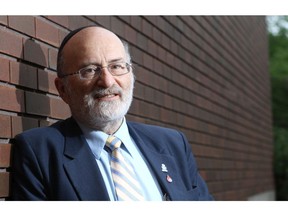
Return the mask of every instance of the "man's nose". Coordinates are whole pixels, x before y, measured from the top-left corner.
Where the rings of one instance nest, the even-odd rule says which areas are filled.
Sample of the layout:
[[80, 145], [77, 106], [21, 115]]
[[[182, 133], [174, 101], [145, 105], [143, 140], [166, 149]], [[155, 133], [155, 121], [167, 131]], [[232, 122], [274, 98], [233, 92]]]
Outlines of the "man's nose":
[[107, 67], [103, 67], [100, 75], [97, 81], [97, 85], [100, 87], [107, 88], [111, 87], [115, 82], [114, 76], [109, 72]]

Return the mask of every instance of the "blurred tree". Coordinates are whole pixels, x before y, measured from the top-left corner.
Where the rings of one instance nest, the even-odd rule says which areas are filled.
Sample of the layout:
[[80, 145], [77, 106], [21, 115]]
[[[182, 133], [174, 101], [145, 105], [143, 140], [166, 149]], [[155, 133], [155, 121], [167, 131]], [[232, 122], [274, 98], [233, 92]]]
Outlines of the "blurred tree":
[[276, 200], [288, 200], [288, 16], [278, 16], [276, 17], [267, 17], [269, 40], [269, 71], [271, 75], [272, 99], [273, 125], [275, 148], [274, 165], [274, 169], [276, 188]]
[[287, 76], [288, 74], [288, 63], [287, 65], [288, 59], [288, 16], [278, 16], [280, 17], [276, 17], [268, 18], [269, 40], [269, 48], [270, 66], [269, 68], [271, 75], [279, 77]]
[[274, 16], [272, 17], [268, 17], [267, 19], [269, 34], [269, 60], [270, 58], [269, 70], [271, 75], [272, 97], [273, 121], [275, 126], [284, 127], [288, 127], [288, 72], [288, 16]]

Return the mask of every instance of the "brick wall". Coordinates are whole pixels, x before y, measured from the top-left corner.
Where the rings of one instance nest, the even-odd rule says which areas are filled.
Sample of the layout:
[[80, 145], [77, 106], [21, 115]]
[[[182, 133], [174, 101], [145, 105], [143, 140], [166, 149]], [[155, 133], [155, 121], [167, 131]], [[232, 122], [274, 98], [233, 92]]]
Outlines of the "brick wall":
[[70, 30], [93, 23], [110, 29], [130, 43], [132, 57], [135, 64], [136, 83], [134, 101], [128, 116], [129, 120], [155, 124], [179, 129], [185, 133], [192, 146], [200, 171], [216, 200], [245, 200], [250, 196], [273, 189], [272, 158], [273, 154], [271, 120], [270, 87], [268, 69], [268, 56], [265, 17], [252, 16], [248, 17], [226, 17], [154, 16], [122, 16], [118, 17], [102, 16], [36, 16], [0, 16], [0, 178], [0, 194], [5, 192], [5, 184], [9, 179], [8, 171], [9, 161], [10, 138], [22, 131], [34, 127], [44, 126], [69, 116], [69, 109], [59, 97], [54, 85], [57, 50], [63, 38]]

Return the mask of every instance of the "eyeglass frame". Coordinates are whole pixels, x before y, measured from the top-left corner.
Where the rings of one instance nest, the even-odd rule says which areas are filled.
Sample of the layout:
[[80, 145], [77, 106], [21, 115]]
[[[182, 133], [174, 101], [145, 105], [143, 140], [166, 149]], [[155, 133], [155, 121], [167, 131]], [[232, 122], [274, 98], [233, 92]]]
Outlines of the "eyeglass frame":
[[[84, 67], [73, 73], [60, 75], [59, 78], [65, 78], [72, 75], [76, 75], [78, 74], [80, 79], [83, 80], [90, 80], [97, 77], [100, 77], [104, 68], [107, 68], [108, 72], [113, 76], [121, 76], [130, 73], [132, 68], [132, 64], [127, 62], [112, 62], [105, 66], [96, 65], [92, 64]], [[119, 63], [125, 63], [126, 69], [127, 67], [127, 72], [126, 72], [122, 74], [116, 75], [112, 73], [111, 72], [109, 66]], [[100, 70], [98, 74], [99, 75], [94, 75], [91, 79], [83, 78], [82, 74], [81, 73], [82, 70], [87, 69], [92, 66], [94, 66]]]

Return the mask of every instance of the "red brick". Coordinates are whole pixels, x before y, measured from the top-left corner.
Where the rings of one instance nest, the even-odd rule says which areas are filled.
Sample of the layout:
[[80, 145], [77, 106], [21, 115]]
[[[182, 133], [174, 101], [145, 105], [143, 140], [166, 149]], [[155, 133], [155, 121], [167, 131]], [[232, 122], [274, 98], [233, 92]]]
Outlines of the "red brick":
[[37, 119], [29, 118], [28, 117], [12, 116], [12, 137], [13, 137], [20, 133], [24, 131], [32, 128], [39, 127], [39, 124]]
[[4, 81], [9, 82], [9, 60], [1, 58], [0, 59], [0, 80]]
[[165, 61], [167, 55], [167, 51], [161, 47], [159, 46], [158, 45], [157, 56], [160, 60]]
[[50, 100], [51, 117], [59, 119], [64, 119], [69, 117], [70, 116], [71, 116], [70, 110], [68, 106], [61, 98], [51, 97]]
[[155, 44], [152, 40], [148, 40], [148, 46], [147, 44], [148, 48], [147, 48], [151, 54], [152, 55], [157, 56], [157, 47], [156, 42]]
[[49, 52], [49, 64], [48, 62], [49, 68], [50, 68], [54, 70], [57, 70], [57, 57], [58, 51], [54, 49], [50, 49], [48, 50]]
[[116, 17], [111, 17], [111, 30], [120, 37], [124, 37], [125, 35], [125, 30], [123, 22]]
[[11, 120], [10, 116], [4, 115], [0, 115], [0, 137], [3, 138], [11, 138]]
[[5, 24], [3, 25], [7, 25], [8, 20], [7, 16], [2, 16], [1, 14], [0, 19], [0, 23]]
[[133, 62], [135, 62], [137, 64], [141, 65], [143, 62], [143, 55], [141, 51], [141, 49], [140, 51], [137, 47], [136, 49], [133, 45], [133, 47], [130, 47], [131, 56], [133, 57]]
[[162, 33], [160, 32], [158, 28], [153, 27], [152, 31], [153, 33], [153, 37], [154, 41], [155, 41], [159, 43], [161, 42], [162, 38]]
[[142, 22], [142, 32], [147, 35], [147, 36], [151, 38], [153, 37], [153, 33], [152, 26], [150, 23], [143, 19]]
[[81, 16], [70, 16], [68, 17], [69, 29], [73, 30], [77, 28], [90, 25], [95, 24], [93, 23], [87, 19]]
[[[163, 67], [162, 69], [163, 65], [160, 61], [155, 58], [153, 58], [153, 60], [154, 64], [153, 62], [154, 67], [153, 71], [158, 74], [161, 74], [163, 71]], [[161, 89], [164, 91], [166, 91], [166, 89]], [[166, 79], [166, 84], [168, 82]], [[157, 46], [156, 47], [157, 49]]]
[[32, 114], [44, 116], [49, 116], [50, 114], [50, 101], [48, 96], [32, 92], [25, 92], [26, 104], [26, 112], [30, 114]]
[[3, 168], [8, 167], [10, 166], [10, 162], [11, 148], [11, 144], [0, 144], [0, 167]]
[[130, 115], [134, 115], [132, 114], [137, 113], [138, 109], [138, 102], [136, 97], [135, 96], [132, 104], [130, 108], [128, 114]]
[[47, 92], [58, 95], [58, 92], [55, 86], [54, 81], [57, 76], [56, 72], [45, 71], [40, 69], [38, 69], [38, 88], [39, 90]]
[[55, 46], [59, 46], [59, 39], [58, 30], [55, 25], [53, 25], [42, 19], [37, 17], [36, 20], [36, 38], [37, 38], [46, 42], [50, 44]]
[[125, 16], [127, 15], [123, 16], [118, 16], [118, 18], [125, 22], [125, 25], [130, 24], [131, 18], [131, 16]]
[[153, 57], [151, 57], [151, 56], [144, 53], [143, 56], [143, 63], [148, 69], [152, 70], [153, 68]]
[[6, 197], [10, 196], [9, 195], [9, 192], [10, 174], [7, 172], [0, 172], [0, 196], [1, 198]]
[[22, 63], [14, 62], [10, 62], [10, 77], [11, 83], [12, 83], [30, 88], [36, 89], [37, 87], [37, 70], [36, 68]]
[[24, 33], [30, 36], [35, 37], [35, 18], [32, 16], [9, 16], [8, 18], [9, 26], [14, 29], [16, 29], [16, 30]]
[[141, 17], [137, 16], [131, 16], [130, 20], [132, 20], [130, 22], [133, 27], [139, 29], [137, 30], [141, 30], [141, 25], [142, 27], [141, 23], [142, 25], [141, 21], [142, 23]]
[[25, 40], [24, 43], [24, 59], [30, 62], [35, 63], [41, 66], [47, 67], [48, 65], [48, 48], [43, 45], [41, 45], [32, 40]]
[[22, 57], [22, 48], [23, 50], [22, 41], [22, 37], [16, 34], [11, 31], [6, 29], [0, 28], [0, 33], [1, 37], [0, 44], [0, 52], [6, 53], [6, 54], [14, 56], [20, 58]]
[[59, 29], [59, 38], [60, 44], [62, 42], [65, 37], [69, 32], [70, 31]]
[[127, 25], [125, 25], [125, 37], [124, 35], [125, 41], [126, 39], [129, 43], [130, 44], [136, 44], [137, 38], [137, 33], [134, 29]]
[[137, 33], [137, 46], [138, 46], [144, 50], [147, 50], [148, 46], [148, 41], [147, 37], [146, 37], [141, 33]]
[[135, 89], [133, 95], [135, 97], [142, 99], [144, 99], [144, 91], [145, 87], [141, 84], [140, 83], [136, 83], [135, 85]]
[[66, 16], [46, 16], [48, 19], [64, 27], [68, 28], [69, 24], [69, 18]]
[[98, 23], [102, 26], [109, 29], [111, 28], [111, 16], [96, 16], [95, 18], [97, 23]]
[[24, 92], [21, 90], [8, 86], [1, 86], [0, 84], [0, 109], [9, 110], [7, 111], [23, 112], [25, 111], [24, 102]]
[[141, 79], [141, 83], [148, 84], [149, 84], [150, 78], [150, 76], [149, 71], [144, 68], [140, 67], [137, 67], [137, 73], [139, 73], [138, 78], [140, 81]]

